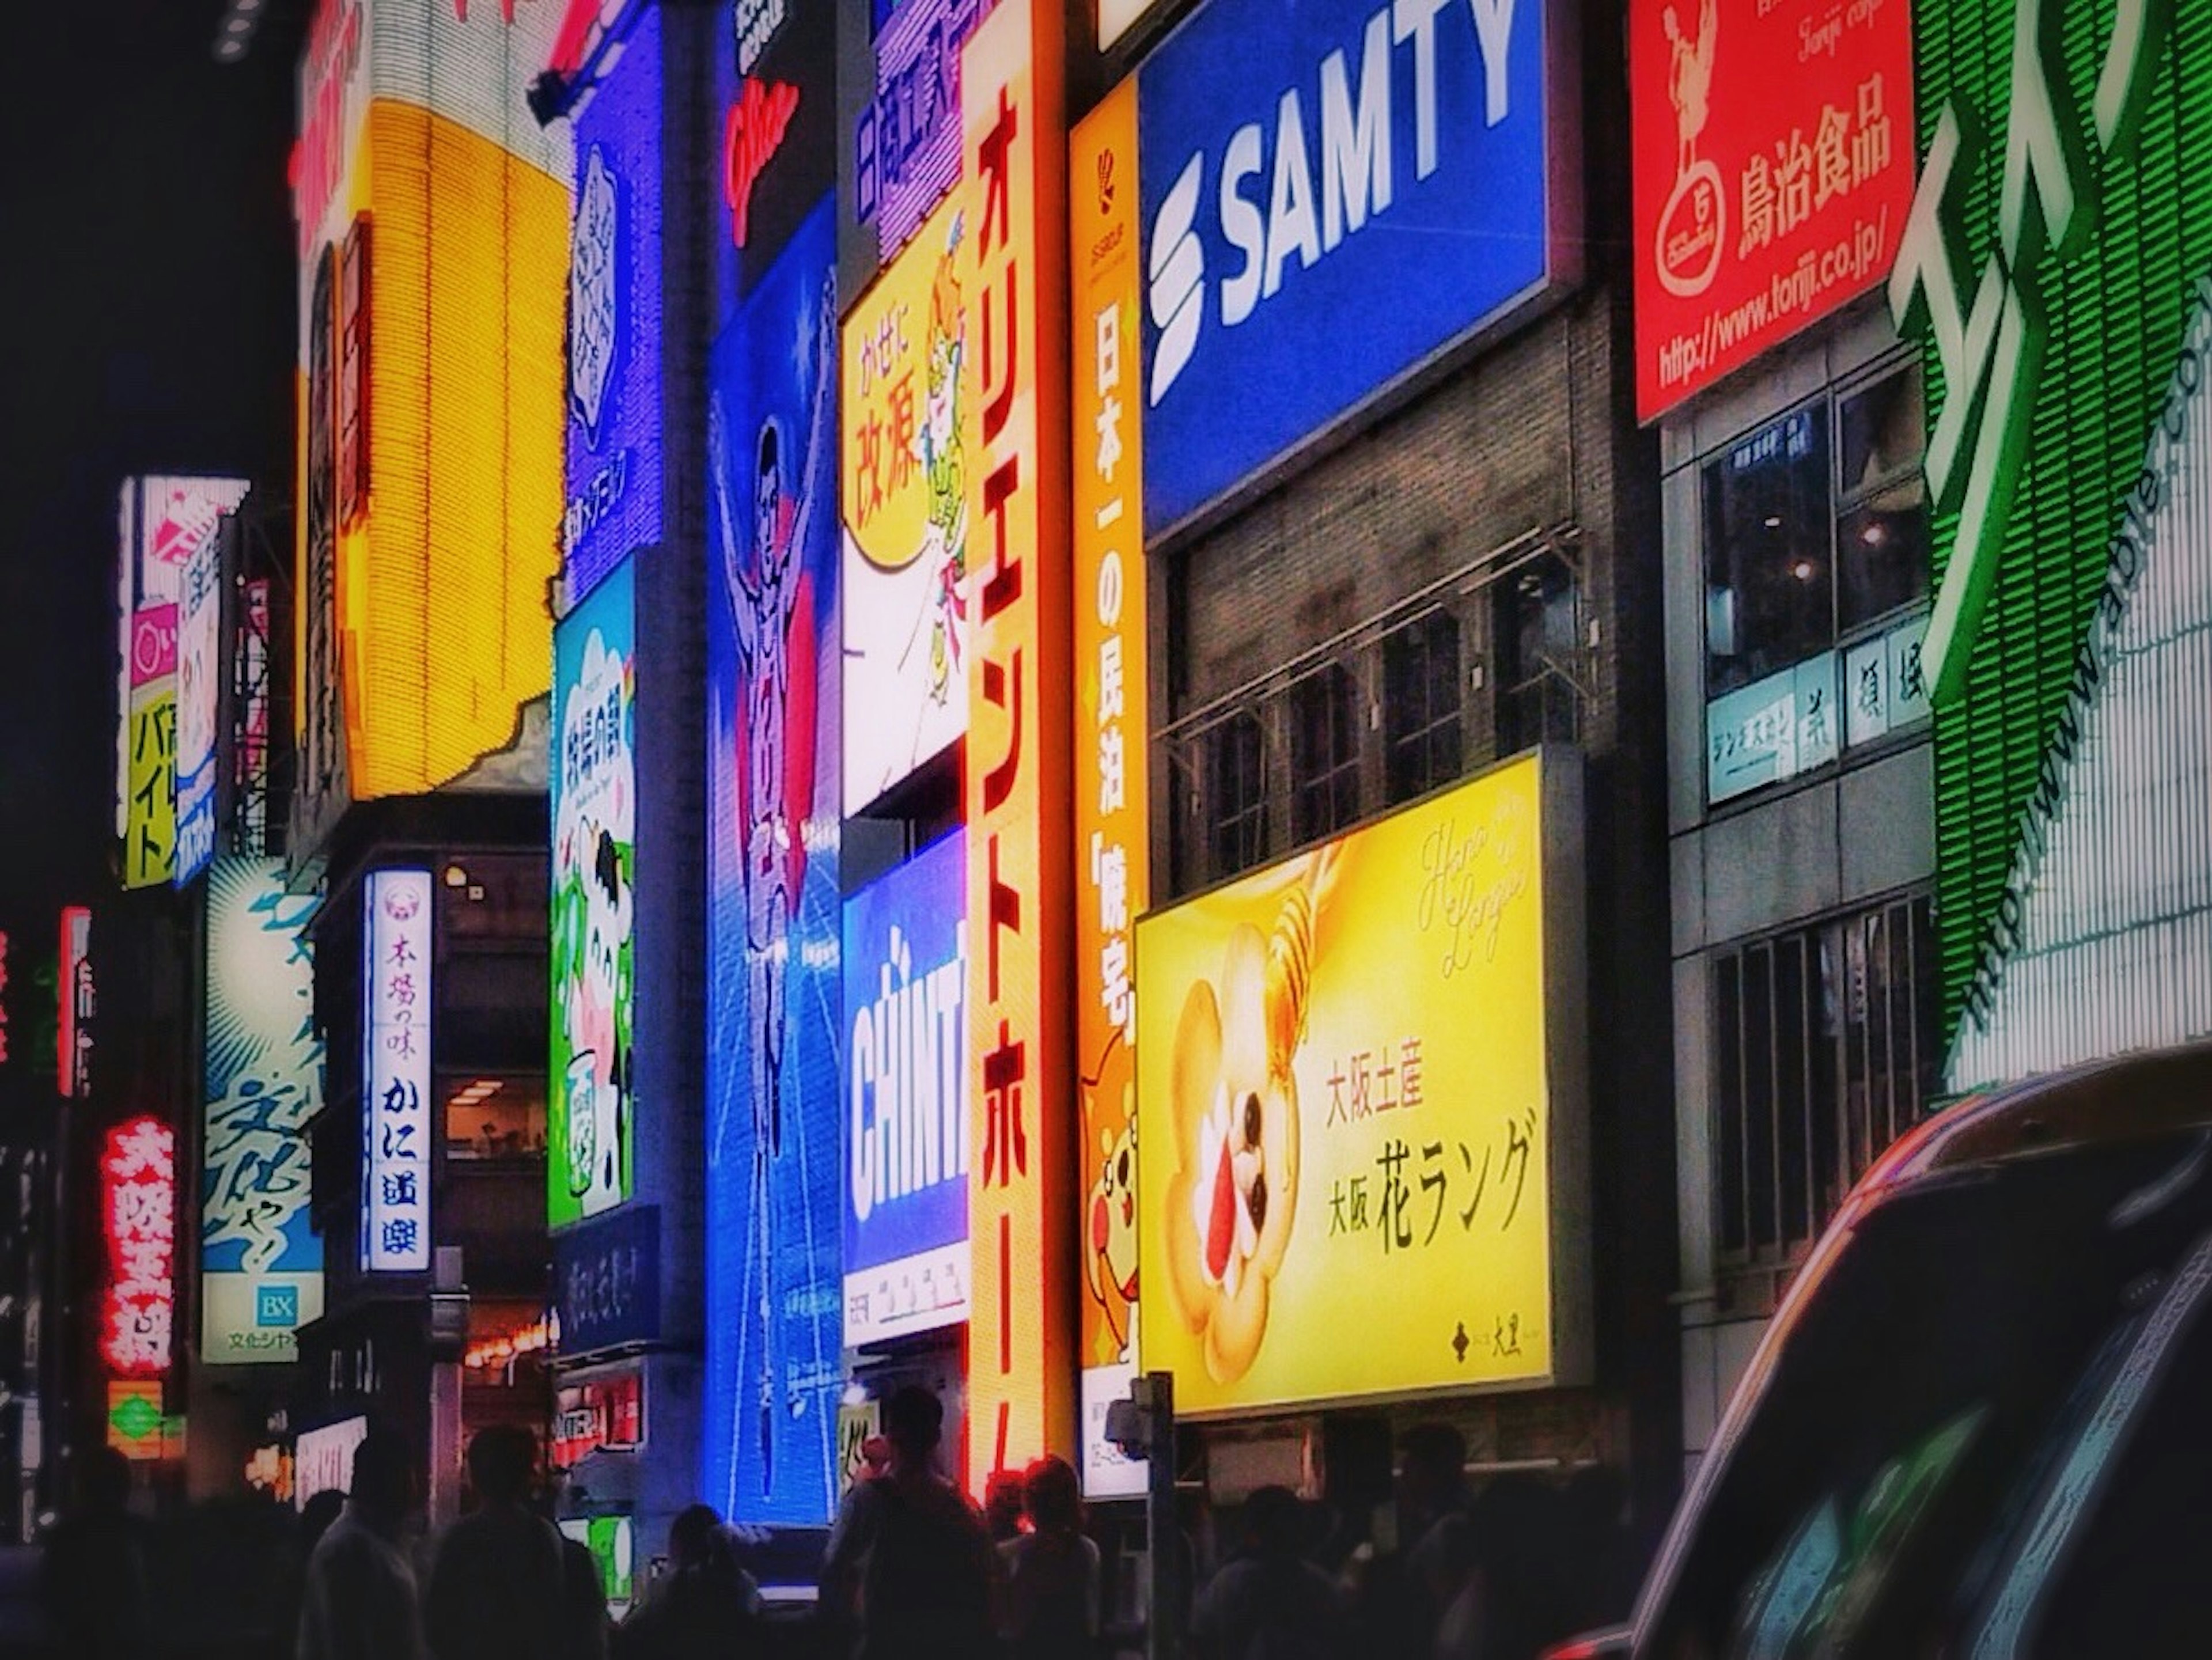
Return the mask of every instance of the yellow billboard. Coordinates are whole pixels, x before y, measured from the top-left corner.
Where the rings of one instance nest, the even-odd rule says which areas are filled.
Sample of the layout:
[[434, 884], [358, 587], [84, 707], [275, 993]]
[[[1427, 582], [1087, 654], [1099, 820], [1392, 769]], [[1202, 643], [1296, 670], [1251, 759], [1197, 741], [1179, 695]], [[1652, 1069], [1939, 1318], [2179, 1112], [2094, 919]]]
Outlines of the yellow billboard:
[[1586, 1371], [1578, 775], [1568, 757], [1532, 753], [1380, 822], [1139, 921], [1136, 936], [1142, 1365], [1176, 1373], [1178, 1409], [1197, 1415], [1358, 1399], [1577, 1381]]
[[963, 734], [968, 719], [967, 654], [969, 633], [967, 440], [975, 423], [963, 415], [967, 335], [960, 277], [967, 221], [963, 192], [954, 191], [848, 315], [842, 328], [840, 398], [845, 706], [872, 712], [843, 733], [843, 809], [855, 814]]
[[299, 789], [307, 822], [323, 824], [348, 800], [418, 793], [449, 783], [515, 738], [521, 706], [549, 691], [551, 656], [548, 583], [557, 571], [563, 494], [563, 336], [574, 141], [564, 121], [540, 128], [523, 94], [551, 58], [561, 14], [553, 6], [457, 8], [446, 0], [320, 0], [301, 66], [301, 131], [292, 167], [300, 269], [300, 508]]

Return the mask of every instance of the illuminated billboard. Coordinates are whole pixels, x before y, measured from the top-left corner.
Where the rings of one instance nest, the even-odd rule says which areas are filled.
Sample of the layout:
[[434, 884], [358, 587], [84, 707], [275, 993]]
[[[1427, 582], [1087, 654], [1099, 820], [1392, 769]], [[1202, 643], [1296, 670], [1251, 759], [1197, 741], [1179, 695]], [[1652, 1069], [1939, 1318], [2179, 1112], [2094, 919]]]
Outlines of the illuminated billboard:
[[715, 211], [720, 263], [726, 275], [720, 293], [724, 306], [754, 289], [834, 183], [836, 5], [790, 0], [738, 0], [718, 9], [724, 21], [715, 42], [721, 127]]
[[1145, 520], [1149, 534], [1164, 536], [1303, 447], [1336, 430], [1443, 353], [1500, 326], [1572, 276], [1578, 161], [1572, 150], [1573, 63], [1561, 6], [1480, 4], [1377, 9], [1371, 0], [1206, 0], [1138, 69], [1139, 180], [1147, 278]]
[[[118, 833], [124, 843], [123, 885], [132, 889], [189, 880], [213, 848], [213, 731], [217, 690], [216, 637], [219, 608], [215, 542], [221, 520], [243, 502], [247, 485], [232, 479], [159, 476], [128, 479], [119, 491], [118, 556]], [[182, 870], [178, 859], [180, 800], [191, 836]], [[180, 672], [186, 694], [180, 715]], [[180, 771], [179, 740], [187, 749]]]
[[176, 605], [172, 602], [139, 607], [132, 617], [125, 723], [127, 766], [126, 822], [122, 885], [130, 890], [165, 884], [172, 879], [175, 859]]
[[627, 553], [659, 541], [663, 526], [662, 390], [664, 159], [662, 148], [663, 26], [658, 6], [647, 6], [632, 26], [618, 58], [574, 112], [576, 176], [568, 294], [568, 429], [562, 546], [566, 599], [580, 604]]
[[158, 1118], [143, 1115], [106, 1129], [100, 1161], [103, 1231], [107, 1250], [100, 1300], [100, 1350], [108, 1372], [114, 1378], [159, 1378], [171, 1365], [174, 1303], [175, 1176], [173, 1131]]
[[215, 852], [216, 811], [216, 721], [222, 704], [222, 677], [224, 665], [222, 648], [223, 545], [218, 530], [212, 529], [199, 539], [179, 569], [176, 617], [175, 836], [173, 880], [182, 887], [205, 868]]
[[564, 490], [564, 320], [574, 158], [572, 124], [535, 120], [525, 94], [554, 56], [566, 9], [549, 3], [462, 5], [442, 0], [321, 0], [300, 67], [301, 131], [291, 171], [300, 259], [298, 379], [301, 435], [297, 828], [312, 846], [349, 800], [417, 794], [447, 783], [516, 738], [520, 707], [548, 694], [550, 662], [547, 583], [559, 570]]
[[1630, 17], [1638, 412], [1648, 420], [1885, 280], [1912, 203], [1914, 120], [1911, 10], [1905, 5], [1852, 7], [1844, 13], [1819, 0], [1633, 0]]
[[835, 763], [839, 739], [834, 210], [825, 197], [725, 328], [710, 356], [708, 457], [708, 846], [707, 1336], [702, 1492], [733, 1521], [750, 1525], [824, 1525], [835, 1503], [835, 1408], [842, 1386], [837, 1250], [842, 1030], [838, 963], [840, 818]]
[[1145, 919], [1138, 925], [1139, 1149], [1144, 1207], [1143, 1365], [1176, 1374], [1177, 1409], [1200, 1415], [1323, 1402], [1578, 1381], [1587, 1366], [1580, 1064], [1579, 800], [1571, 762], [1547, 752], [1523, 757], [1379, 822]]
[[360, 1265], [364, 1272], [422, 1272], [431, 1264], [431, 1194], [436, 1125], [432, 1078], [434, 982], [432, 949], [433, 890], [430, 872], [418, 868], [372, 871], [364, 880], [363, 1042], [362, 1091], [363, 1145]]
[[95, 978], [90, 947], [92, 915], [88, 907], [70, 906], [61, 911], [58, 970], [57, 1092], [64, 1099], [88, 1099], [91, 1091], [91, 1062], [94, 1043], [94, 1023], [96, 1012]]
[[1064, 1076], [1073, 1039], [1068, 967], [1073, 943], [1068, 740], [1073, 721], [1066, 448], [1066, 271], [1062, 9], [1057, 0], [1005, 0], [969, 40], [962, 55], [963, 189], [973, 222], [957, 256], [967, 343], [960, 365], [975, 441], [964, 472], [975, 559], [969, 679], [971, 727], [963, 779], [972, 969], [969, 977], [969, 1218], [973, 1285], [969, 1331], [968, 1476], [977, 1492], [988, 1474], [1074, 1444], [1077, 1315], [1071, 1262], [1052, 1248], [1073, 1213], [1073, 1105]]
[[946, 204], [847, 317], [841, 333], [841, 499], [847, 608], [842, 686], [848, 703], [874, 714], [847, 729], [843, 758], [843, 810], [854, 815], [961, 737], [968, 721], [969, 500], [964, 408], [966, 324], [959, 277], [966, 219], [957, 199]]
[[635, 1156], [633, 1064], [635, 991], [636, 667], [634, 567], [625, 561], [555, 629], [555, 745], [551, 783], [550, 1034], [548, 1219], [556, 1228], [615, 1207], [632, 1195]]
[[1137, 1371], [1138, 1228], [1134, 1160], [1134, 1006], [1130, 941], [1133, 920], [1149, 908], [1146, 568], [1140, 520], [1142, 441], [1139, 400], [1142, 279], [1138, 266], [1135, 87], [1125, 80], [1077, 128], [1070, 144], [1070, 216], [1074, 654], [1073, 839], [1079, 870], [1075, 913], [1076, 1051], [1081, 1111], [1076, 1172], [1084, 1278], [1079, 1326], [1081, 1471], [1090, 1496], [1132, 1496], [1146, 1490], [1146, 1469], [1104, 1436], [1105, 1411], [1127, 1394]]
[[206, 889], [206, 982], [200, 1241], [201, 1359], [210, 1364], [285, 1362], [297, 1359], [296, 1329], [321, 1316], [324, 1247], [309, 1213], [313, 1171], [307, 1126], [322, 1103], [324, 1046], [314, 1028], [312, 925], [319, 900], [288, 892], [282, 859], [222, 858], [212, 865]]
[[1961, 0], [1920, 20], [1921, 170], [1887, 294], [1893, 320], [1917, 338], [1929, 403], [1927, 457], [1936, 595], [1921, 660], [1933, 692], [1937, 894], [1948, 1085], [1960, 1091], [2212, 1034], [2212, 934], [2203, 897], [2212, 881], [2212, 818], [2204, 782], [2212, 611], [2212, 538], [2203, 505], [2212, 476], [2212, 8], [2130, 4], [2092, 16], [2019, 0]]
[[957, 830], [848, 899], [842, 918], [843, 994], [848, 1032], [843, 1136], [844, 1179], [842, 1233], [844, 1342], [852, 1347], [964, 1321], [969, 1311], [968, 1078], [966, 1001], [969, 966], [964, 837]]
[[836, 136], [841, 210], [841, 268], [854, 281], [863, 281], [916, 238], [936, 206], [954, 191], [961, 177], [961, 54], [968, 40], [991, 10], [994, 0], [902, 0], [896, 6], [841, 6], [848, 40], [842, 45], [841, 125]]

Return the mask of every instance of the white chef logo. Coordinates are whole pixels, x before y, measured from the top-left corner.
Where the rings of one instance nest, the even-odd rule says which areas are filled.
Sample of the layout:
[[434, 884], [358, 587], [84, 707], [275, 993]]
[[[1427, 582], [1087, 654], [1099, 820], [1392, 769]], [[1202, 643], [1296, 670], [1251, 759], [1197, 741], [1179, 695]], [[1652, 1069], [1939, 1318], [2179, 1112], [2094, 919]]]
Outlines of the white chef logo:
[[1680, 298], [1702, 294], [1714, 280], [1723, 249], [1727, 204], [1718, 170], [1711, 160], [1698, 158], [1696, 144], [1708, 121], [1717, 39], [1717, 0], [1703, 0], [1695, 40], [1685, 34], [1674, 5], [1665, 8], [1662, 22], [1670, 50], [1668, 90], [1677, 117], [1676, 179], [1660, 220], [1654, 254], [1659, 282], [1668, 292]]
[[600, 419], [616, 356], [618, 296], [617, 278], [617, 211], [616, 185], [599, 146], [592, 147], [579, 194], [574, 235], [569, 298], [569, 373], [571, 407], [592, 448], [600, 442]]

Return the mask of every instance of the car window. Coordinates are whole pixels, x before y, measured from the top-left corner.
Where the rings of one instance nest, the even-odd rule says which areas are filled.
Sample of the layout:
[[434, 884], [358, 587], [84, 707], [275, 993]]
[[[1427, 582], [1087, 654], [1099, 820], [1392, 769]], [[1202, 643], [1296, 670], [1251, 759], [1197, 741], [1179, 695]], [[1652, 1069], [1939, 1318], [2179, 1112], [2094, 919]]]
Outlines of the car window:
[[[2190, 1282], [2197, 1247], [2212, 1234], [2212, 1188], [2201, 1137], [2049, 1154], [1934, 1180], [1872, 1211], [1837, 1252], [1782, 1346], [1768, 1387], [1709, 1491], [1670, 1592], [1645, 1621], [1644, 1652], [1675, 1660], [1793, 1660], [1797, 1655], [1905, 1657], [1970, 1653], [2022, 1562], [2039, 1588], [2017, 1653], [2083, 1651], [2033, 1641], [2038, 1631], [2076, 1630], [2101, 1605], [2090, 1580], [2069, 1571], [2094, 1538], [2140, 1536], [2122, 1510], [2090, 1502], [2114, 1486], [2083, 1474], [2136, 1446], [2136, 1422], [2162, 1412], [2195, 1355]], [[2154, 1319], [2171, 1323], [2163, 1368], [2124, 1388]], [[2039, 1564], [2027, 1539], [2063, 1513], [2070, 1523], [2064, 1546]], [[2081, 1502], [2051, 1505], [2069, 1481]]]

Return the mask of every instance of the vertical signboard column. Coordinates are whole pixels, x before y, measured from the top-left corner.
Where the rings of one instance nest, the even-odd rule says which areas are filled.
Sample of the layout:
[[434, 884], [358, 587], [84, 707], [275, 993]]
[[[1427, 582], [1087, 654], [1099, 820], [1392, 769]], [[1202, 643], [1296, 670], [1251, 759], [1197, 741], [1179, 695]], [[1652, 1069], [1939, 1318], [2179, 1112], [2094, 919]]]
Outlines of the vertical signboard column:
[[1076, 1176], [1085, 1280], [1079, 1338], [1082, 1475], [1093, 1498], [1143, 1493], [1146, 1473], [1103, 1436], [1106, 1408], [1126, 1394], [1137, 1370], [1138, 1227], [1136, 1185], [1132, 920], [1149, 904], [1145, 566], [1141, 514], [1141, 398], [1136, 87], [1126, 80], [1081, 124], [1071, 140], [1069, 181], [1074, 680], [1078, 692], [1073, 736], [1077, 1057], [1081, 1110]]
[[309, 929], [319, 901], [288, 892], [281, 859], [224, 858], [211, 866], [206, 897], [206, 982], [200, 1303], [202, 1359], [211, 1364], [283, 1362], [296, 1359], [296, 1329], [323, 1310], [322, 1243], [308, 1213], [313, 1179], [307, 1125], [321, 1105], [324, 1048], [313, 1021], [313, 958]]
[[365, 882], [363, 1122], [364, 1146], [360, 1266], [369, 1272], [422, 1272], [431, 1267], [430, 1189], [432, 1176], [432, 881], [428, 870], [397, 869], [372, 872]]
[[1048, 1450], [1072, 1450], [1072, 1286], [1051, 1228], [1070, 1203], [1072, 1037], [1064, 978], [1072, 924], [1066, 806], [1072, 784], [1062, 737], [1073, 720], [1065, 648], [1070, 625], [1065, 525], [1064, 232], [1060, 8], [1047, 0], [1008, 0], [976, 31], [962, 56], [963, 177], [970, 240], [963, 264], [971, 447], [969, 512], [977, 556], [966, 788], [972, 970], [970, 1194], [974, 1282], [969, 1353], [969, 1483]]
[[632, 1196], [635, 1150], [632, 1059], [634, 1022], [636, 779], [635, 621], [631, 566], [625, 560], [555, 630], [555, 717], [558, 732], [550, 785], [554, 838], [550, 928], [550, 1130], [548, 1162], [550, 1224], [558, 1228], [619, 1206]]

